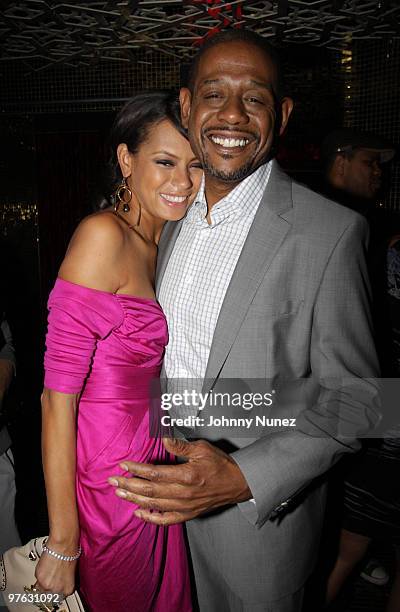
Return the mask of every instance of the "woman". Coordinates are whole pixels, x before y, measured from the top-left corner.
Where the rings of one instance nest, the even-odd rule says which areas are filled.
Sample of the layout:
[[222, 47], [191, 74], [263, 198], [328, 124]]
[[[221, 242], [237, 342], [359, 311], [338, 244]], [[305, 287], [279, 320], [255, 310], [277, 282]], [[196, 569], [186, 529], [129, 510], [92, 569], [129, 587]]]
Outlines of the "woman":
[[143, 522], [134, 516], [135, 506], [119, 499], [106, 479], [115, 473], [126, 474], [117, 464], [128, 457], [135, 461], [162, 463], [169, 460], [160, 439], [150, 438], [148, 413], [151, 382], [159, 376], [163, 353], [168, 338], [165, 318], [155, 298], [154, 282], [157, 245], [164, 222], [182, 219], [198, 188], [202, 172], [180, 125], [177, 105], [167, 94], [154, 92], [138, 95], [125, 106], [117, 117], [112, 133], [114, 181], [114, 204], [84, 219], [73, 236], [49, 300], [49, 327], [46, 341], [45, 384], [42, 401], [43, 423], [42, 445], [50, 528], [50, 534], [36, 573], [39, 588], [70, 595], [74, 588], [76, 563], [82, 548], [79, 565], [81, 593], [92, 612], [119, 612], [123, 610], [175, 612], [191, 610], [188, 573], [182, 532], [179, 526], [160, 528]]

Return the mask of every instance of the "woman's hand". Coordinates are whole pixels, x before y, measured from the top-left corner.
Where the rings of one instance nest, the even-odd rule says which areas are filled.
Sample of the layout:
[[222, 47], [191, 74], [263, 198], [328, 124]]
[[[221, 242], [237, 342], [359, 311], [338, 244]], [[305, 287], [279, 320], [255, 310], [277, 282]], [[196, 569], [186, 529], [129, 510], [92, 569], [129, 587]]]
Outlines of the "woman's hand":
[[61, 561], [45, 553], [43, 553], [36, 567], [35, 575], [37, 580], [36, 588], [41, 591], [59, 594], [66, 597], [74, 592], [75, 588], [75, 574], [77, 561]]

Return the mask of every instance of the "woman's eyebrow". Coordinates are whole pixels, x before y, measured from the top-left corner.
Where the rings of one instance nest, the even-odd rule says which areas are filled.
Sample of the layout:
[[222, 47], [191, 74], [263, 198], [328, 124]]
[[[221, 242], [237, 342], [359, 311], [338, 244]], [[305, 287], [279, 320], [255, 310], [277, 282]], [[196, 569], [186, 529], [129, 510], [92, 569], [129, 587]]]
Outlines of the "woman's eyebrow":
[[171, 152], [164, 150], [157, 150], [159, 151], [154, 151], [153, 155], [162, 154], [176, 158], [178, 158], [179, 157]]

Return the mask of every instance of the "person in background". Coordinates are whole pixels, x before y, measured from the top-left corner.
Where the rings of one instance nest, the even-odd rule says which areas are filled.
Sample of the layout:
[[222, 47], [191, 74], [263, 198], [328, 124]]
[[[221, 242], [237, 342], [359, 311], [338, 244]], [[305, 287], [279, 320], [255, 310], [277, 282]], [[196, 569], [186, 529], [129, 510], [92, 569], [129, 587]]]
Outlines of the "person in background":
[[396, 229], [400, 232], [400, 217], [377, 205], [383, 193], [383, 173], [388, 163], [395, 157], [396, 150], [392, 143], [378, 135], [349, 128], [343, 128], [331, 132], [324, 140], [321, 147], [321, 160], [323, 181], [321, 190], [323, 194], [345, 206], [362, 214], [368, 220], [370, 233], [367, 261], [372, 291], [372, 311], [375, 334], [375, 340], [382, 376], [398, 376], [393, 370], [393, 361], [392, 330], [388, 316], [387, 271], [387, 251], [390, 237], [395, 233]]
[[392, 331], [392, 356], [393, 370], [396, 376], [400, 377], [400, 234], [396, 234], [390, 237], [387, 254], [387, 270], [390, 323]]
[[11, 440], [6, 425], [3, 411], [5, 395], [11, 384], [15, 371], [15, 355], [10, 328], [6, 319], [4, 312], [0, 312], [1, 321], [0, 324], [0, 554], [4, 552], [11, 547], [20, 545], [20, 540], [14, 517], [16, 488], [15, 483], [14, 462], [11, 447]]
[[382, 180], [382, 165], [392, 160], [395, 154], [395, 149], [391, 143], [377, 135], [348, 128], [343, 128], [331, 132], [322, 143], [321, 152], [321, 159], [323, 172], [325, 179], [325, 188], [324, 193], [334, 200], [367, 216], [373, 207], [380, 191]]
[[[370, 226], [370, 243], [368, 261], [373, 293], [373, 310], [375, 335], [382, 375], [386, 377], [400, 377], [400, 371], [398, 355], [399, 301], [398, 272], [399, 268], [398, 237], [389, 238], [394, 229], [393, 220], [388, 221], [384, 211], [375, 206], [382, 187], [382, 165], [392, 160], [395, 154], [395, 147], [384, 139], [374, 134], [347, 129], [342, 129], [331, 133], [325, 140], [321, 149], [326, 181], [325, 193], [345, 206], [357, 211], [368, 219]], [[390, 597], [386, 608], [387, 612], [397, 612], [400, 608], [400, 489], [398, 475], [400, 471], [400, 427], [396, 426], [382, 439], [366, 440], [362, 451], [351, 463], [345, 477], [343, 515], [338, 554], [327, 584], [327, 604], [332, 603], [357, 565], [366, 558], [360, 574], [364, 579], [376, 585], [385, 585], [390, 578], [379, 560], [366, 556], [372, 541], [395, 545], [395, 570]]]
[[[398, 424], [385, 434], [385, 438], [378, 440], [371, 440], [356, 459], [345, 479], [344, 496], [344, 508], [338, 555], [327, 584], [327, 605], [335, 601], [345, 583], [357, 566], [366, 556], [372, 541], [383, 543], [387, 546], [393, 546], [395, 560], [390, 594], [385, 612], [398, 612], [400, 608], [400, 434], [400, 427]], [[388, 578], [385, 570], [377, 560], [370, 558], [363, 568], [361, 574], [363, 578], [376, 585], [386, 584]]]

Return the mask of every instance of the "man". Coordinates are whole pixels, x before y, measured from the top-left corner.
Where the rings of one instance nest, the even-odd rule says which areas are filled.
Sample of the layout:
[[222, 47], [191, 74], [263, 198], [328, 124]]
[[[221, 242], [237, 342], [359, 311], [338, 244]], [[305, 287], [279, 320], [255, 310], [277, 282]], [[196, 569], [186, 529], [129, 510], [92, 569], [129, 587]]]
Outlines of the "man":
[[323, 167], [324, 181], [322, 193], [331, 199], [362, 214], [369, 221], [370, 231], [369, 249], [367, 261], [372, 288], [373, 302], [373, 318], [376, 344], [382, 376], [388, 377], [397, 376], [396, 368], [393, 367], [392, 339], [387, 292], [387, 251], [389, 242], [393, 235], [400, 230], [398, 216], [389, 211], [376, 206], [378, 197], [381, 190], [382, 166], [392, 160], [396, 151], [395, 147], [381, 136], [348, 128], [341, 128], [330, 133], [325, 139], [321, 148], [321, 160]]
[[324, 167], [324, 172], [327, 192], [331, 198], [360, 212], [366, 214], [376, 199], [381, 186], [382, 165], [394, 158], [395, 150], [392, 145], [379, 136], [366, 132], [362, 132], [348, 128], [344, 128], [331, 132], [324, 140], [321, 150], [321, 157]]
[[[376, 417], [369, 405], [375, 389], [359, 377], [376, 376], [376, 361], [371, 336], [363, 252], [367, 226], [361, 217], [292, 182], [271, 159], [276, 135], [284, 131], [292, 109], [292, 101], [281, 94], [279, 68], [273, 51], [261, 37], [239, 29], [219, 34], [203, 47], [192, 66], [189, 88], [181, 89], [182, 118], [189, 130], [190, 141], [205, 170], [205, 183], [183, 223], [166, 228], [160, 246], [158, 274], [159, 298], [169, 322], [170, 340], [164, 361], [167, 378], [205, 379], [203, 391], [218, 390], [226, 379], [268, 381], [301, 380], [322, 386], [318, 400], [299, 408], [297, 430], [262, 430], [250, 440], [241, 433], [228, 437], [223, 427], [212, 429], [213, 444], [206, 441], [165, 440], [166, 448], [186, 461], [178, 465], [154, 467], [126, 462], [133, 478], [119, 478], [116, 494], [141, 506], [136, 513], [145, 520], [161, 524], [186, 521], [200, 610], [204, 612], [252, 611], [292, 612], [300, 610], [304, 584], [313, 566], [323, 513], [324, 491], [317, 487], [305, 493], [307, 486], [334, 463], [342, 453], [358, 448], [356, 441], [337, 432], [336, 411], [341, 410], [347, 423], [357, 421], [362, 430]], [[357, 388], [366, 401], [359, 401]]]
[[[332, 131], [324, 140], [321, 150], [324, 178], [323, 193], [334, 200], [364, 215], [370, 224], [370, 237], [368, 263], [373, 295], [373, 315], [376, 344], [382, 376], [390, 378], [398, 376], [391, 316], [392, 301], [388, 294], [388, 266], [387, 257], [390, 238], [396, 230], [395, 219], [385, 210], [375, 207], [381, 188], [382, 166], [392, 160], [395, 154], [394, 146], [379, 135], [347, 128]], [[344, 488], [344, 509], [340, 509], [343, 527], [341, 532], [338, 556], [328, 582], [327, 597], [329, 603], [334, 599], [357, 564], [365, 557], [376, 528], [391, 522], [392, 518], [386, 519], [387, 506], [392, 510], [397, 502], [395, 494], [389, 499], [392, 486], [388, 484], [385, 502], [381, 501], [383, 480], [391, 484], [390, 469], [399, 454], [385, 448], [381, 451], [382, 440], [372, 440], [365, 447], [366, 453], [357, 456], [347, 469]], [[389, 575], [378, 560], [367, 556], [361, 572], [362, 577], [373, 584], [384, 586], [389, 580]], [[378, 510], [366, 502], [368, 497], [379, 505]], [[379, 533], [380, 539], [385, 539], [385, 534]], [[389, 540], [393, 536], [389, 529]], [[343, 491], [343, 482], [339, 488]]]

